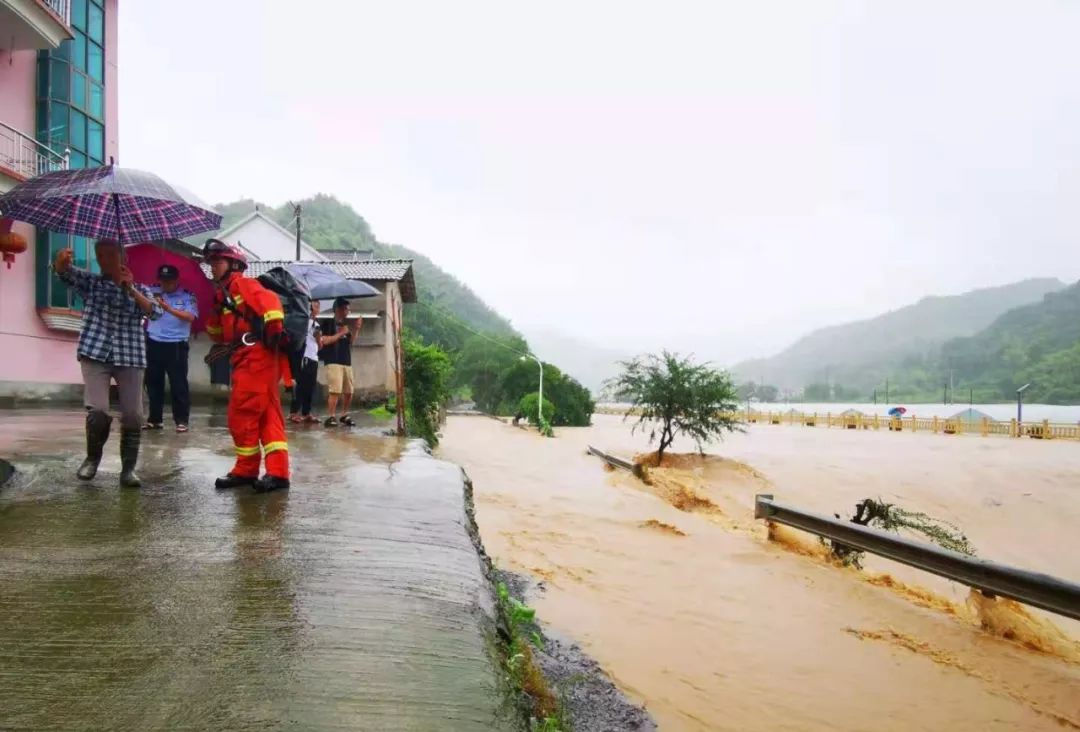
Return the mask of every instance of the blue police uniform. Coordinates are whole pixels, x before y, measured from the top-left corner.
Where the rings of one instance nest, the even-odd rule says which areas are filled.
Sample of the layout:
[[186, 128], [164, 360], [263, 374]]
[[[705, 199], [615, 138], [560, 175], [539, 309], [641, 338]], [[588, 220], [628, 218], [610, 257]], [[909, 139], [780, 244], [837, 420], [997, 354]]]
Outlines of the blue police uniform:
[[[189, 341], [191, 333], [191, 324], [165, 311], [161, 317], [151, 322], [147, 328], [147, 361], [146, 382], [149, 399], [149, 410], [148, 427], [160, 428], [163, 423], [165, 381], [168, 377], [173, 418], [177, 426], [186, 428], [190, 415], [190, 394], [188, 380]], [[155, 297], [160, 297], [173, 309], [199, 316], [196, 298], [190, 291], [180, 288], [171, 293], [164, 293], [159, 286], [151, 289]], [[175, 278], [178, 273], [169, 265], [163, 265], [159, 270], [159, 278]]]

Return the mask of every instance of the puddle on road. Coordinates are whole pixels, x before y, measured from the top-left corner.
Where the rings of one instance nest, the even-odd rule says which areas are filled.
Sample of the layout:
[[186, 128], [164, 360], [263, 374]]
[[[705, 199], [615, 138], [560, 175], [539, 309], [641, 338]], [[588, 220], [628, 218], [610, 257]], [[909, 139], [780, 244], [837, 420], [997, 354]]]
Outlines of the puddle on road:
[[118, 489], [117, 439], [111, 439], [97, 480], [80, 485], [72, 475], [81, 457], [81, 414], [4, 414], [0, 431], [0, 451], [22, 467], [18, 480], [0, 492], [0, 725], [16, 728], [381, 729], [512, 729], [488, 645], [492, 598], [466, 530], [461, 471], [397, 440], [371, 434], [309, 430], [290, 433], [294, 489], [267, 495], [214, 491], [212, 480], [232, 466], [228, 432], [197, 419], [190, 434], [158, 433], [145, 436], [140, 471], [146, 486], [141, 492]]

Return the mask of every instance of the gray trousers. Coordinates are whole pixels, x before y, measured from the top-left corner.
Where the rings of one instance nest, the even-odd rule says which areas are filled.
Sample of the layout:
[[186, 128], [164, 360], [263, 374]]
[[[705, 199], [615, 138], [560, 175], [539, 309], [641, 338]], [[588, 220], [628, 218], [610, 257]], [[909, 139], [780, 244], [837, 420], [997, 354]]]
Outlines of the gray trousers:
[[122, 429], [141, 429], [143, 421], [143, 399], [144, 369], [135, 367], [124, 367], [84, 358], [80, 362], [84, 384], [84, 404], [89, 409], [95, 409], [108, 413], [110, 408], [110, 382], [114, 380], [118, 386]]

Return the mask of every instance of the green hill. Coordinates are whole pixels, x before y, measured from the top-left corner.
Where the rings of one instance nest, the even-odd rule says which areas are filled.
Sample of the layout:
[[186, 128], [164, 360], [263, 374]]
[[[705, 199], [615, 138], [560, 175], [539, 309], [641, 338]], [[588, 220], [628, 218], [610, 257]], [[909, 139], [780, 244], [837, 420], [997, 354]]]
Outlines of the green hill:
[[822, 329], [807, 335], [776, 356], [742, 363], [732, 369], [740, 380], [762, 382], [797, 392], [810, 385], [826, 383], [841, 385], [850, 397], [857, 393], [866, 398], [888, 378], [892, 380], [904, 373], [912, 391], [931, 388], [940, 398], [942, 381], [939, 373], [916, 379], [916, 372], [921, 368], [934, 369], [944, 343], [955, 338], [975, 335], [1012, 309], [1037, 302], [1047, 294], [1061, 289], [1065, 285], [1052, 277], [1026, 280], [1004, 286], [975, 290], [961, 295], [925, 298], [914, 304], [871, 319]]
[[976, 401], [1014, 400], [1016, 388], [1028, 383], [1032, 384], [1024, 397], [1029, 401], [1053, 404], [1080, 403], [1080, 282], [1058, 291], [1047, 294], [1040, 302], [1013, 309], [999, 317], [988, 327], [972, 337], [954, 339], [944, 344], [938, 358], [909, 364], [902, 377], [914, 388], [951, 371], [959, 396], [973, 390]]
[[[520, 337], [508, 321], [491, 308], [467, 286], [443, 270], [425, 255], [400, 245], [384, 243], [377, 239], [366, 220], [350, 206], [330, 195], [318, 194], [314, 197], [297, 201], [303, 208], [303, 240], [318, 250], [349, 250], [372, 251], [375, 258], [400, 258], [413, 260], [420, 304], [406, 308], [406, 324], [430, 343], [436, 343], [450, 350], [460, 350], [470, 333], [453, 320], [458, 319], [474, 329], [497, 336]], [[238, 201], [215, 205], [216, 210], [223, 215], [222, 231], [253, 211], [256, 207], [286, 228], [293, 228], [293, 208], [286, 203], [276, 207], [264, 205], [249, 198]]]

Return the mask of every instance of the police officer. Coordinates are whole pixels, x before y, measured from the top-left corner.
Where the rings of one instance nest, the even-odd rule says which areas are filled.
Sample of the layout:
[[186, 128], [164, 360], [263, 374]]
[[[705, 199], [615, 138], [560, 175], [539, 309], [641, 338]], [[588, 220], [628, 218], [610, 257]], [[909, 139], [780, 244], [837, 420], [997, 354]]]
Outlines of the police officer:
[[168, 376], [173, 419], [178, 433], [187, 432], [190, 413], [190, 397], [188, 379], [189, 340], [192, 324], [198, 316], [196, 298], [192, 293], [179, 287], [179, 271], [174, 265], [164, 264], [158, 269], [159, 286], [153, 291], [163, 311], [162, 318], [151, 321], [147, 329], [147, 361], [146, 382], [149, 399], [149, 419], [144, 429], [163, 429], [163, 417], [165, 380]]

